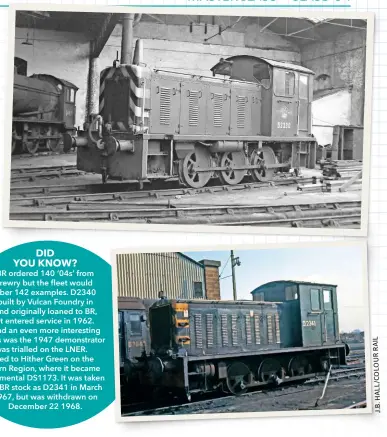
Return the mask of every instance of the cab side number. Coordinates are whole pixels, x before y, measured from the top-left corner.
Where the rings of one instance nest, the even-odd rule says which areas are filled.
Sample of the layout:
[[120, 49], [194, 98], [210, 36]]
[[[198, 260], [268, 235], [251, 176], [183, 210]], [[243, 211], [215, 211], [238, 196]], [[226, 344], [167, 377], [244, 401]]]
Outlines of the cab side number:
[[304, 328], [305, 327], [315, 327], [317, 325], [316, 322], [317, 321], [311, 320], [303, 320], [302, 324]]
[[279, 122], [281, 121], [277, 122], [277, 128], [282, 129], [291, 129], [291, 123], [289, 122]]

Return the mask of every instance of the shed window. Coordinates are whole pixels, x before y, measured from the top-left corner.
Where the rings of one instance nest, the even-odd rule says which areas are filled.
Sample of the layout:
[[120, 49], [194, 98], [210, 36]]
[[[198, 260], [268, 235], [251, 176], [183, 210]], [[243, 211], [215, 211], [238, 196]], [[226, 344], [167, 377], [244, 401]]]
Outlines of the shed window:
[[130, 331], [131, 335], [141, 335], [142, 333], [141, 324], [141, 320], [140, 315], [136, 314], [129, 316]]
[[276, 69], [274, 73], [274, 91], [275, 95], [279, 96], [290, 97], [294, 96], [295, 90], [295, 73], [293, 72], [280, 69]]
[[331, 290], [325, 289], [324, 289], [323, 291], [324, 309], [330, 310], [331, 308], [332, 310]]
[[194, 282], [194, 297], [197, 298], [203, 298], [203, 286], [202, 282]]
[[319, 290], [317, 289], [312, 289], [310, 290], [311, 306], [311, 310], [314, 311], [318, 311], [321, 309], [320, 302]]

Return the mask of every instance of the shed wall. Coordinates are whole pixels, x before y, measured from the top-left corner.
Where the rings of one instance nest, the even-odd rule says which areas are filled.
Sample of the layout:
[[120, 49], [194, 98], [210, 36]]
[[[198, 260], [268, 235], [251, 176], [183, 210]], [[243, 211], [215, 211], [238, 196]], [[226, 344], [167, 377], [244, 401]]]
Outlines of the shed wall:
[[200, 298], [197, 294], [195, 296], [195, 283], [201, 283], [203, 292], [202, 298], [206, 298], [205, 279], [205, 274], [204, 267], [184, 257], [177, 253], [142, 253], [138, 254], [117, 254], [118, 293], [119, 297], [126, 296], [147, 299], [158, 299], [158, 292], [163, 291], [168, 299], [189, 299]]

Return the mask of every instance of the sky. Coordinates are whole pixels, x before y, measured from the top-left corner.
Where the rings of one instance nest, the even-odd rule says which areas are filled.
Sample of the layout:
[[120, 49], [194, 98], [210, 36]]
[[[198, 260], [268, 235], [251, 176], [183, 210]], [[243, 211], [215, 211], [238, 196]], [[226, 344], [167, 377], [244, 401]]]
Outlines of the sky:
[[[329, 246], [289, 248], [276, 248], [253, 250], [234, 250], [234, 256], [239, 258], [241, 265], [236, 267], [236, 273], [237, 295], [238, 299], [252, 299], [251, 291], [260, 285], [274, 280], [298, 280], [334, 284], [338, 286], [337, 290], [339, 317], [339, 330], [348, 332], [357, 329], [365, 330], [365, 319], [367, 312], [365, 294], [363, 287], [363, 247], [354, 245], [344, 245], [340, 246]], [[184, 252], [184, 254], [197, 261], [204, 259], [216, 260], [222, 262], [219, 271], [220, 275], [221, 299], [228, 300], [233, 299], [230, 257], [230, 251], [202, 251], [198, 252]]]

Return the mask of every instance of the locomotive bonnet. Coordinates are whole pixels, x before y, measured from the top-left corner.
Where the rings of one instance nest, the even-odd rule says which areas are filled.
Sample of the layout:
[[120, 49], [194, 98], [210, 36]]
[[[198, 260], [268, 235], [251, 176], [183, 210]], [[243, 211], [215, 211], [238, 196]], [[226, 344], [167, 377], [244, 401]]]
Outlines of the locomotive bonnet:
[[286, 171], [290, 168], [315, 167], [316, 143], [311, 133], [311, 105], [313, 93], [313, 72], [303, 66], [256, 57], [240, 55], [221, 60], [211, 69], [212, 74], [207, 77], [152, 68], [143, 64], [143, 46], [141, 40], [137, 40], [132, 65], [120, 64], [116, 60], [113, 66], [103, 70], [100, 77], [100, 99], [99, 114], [92, 114], [77, 138], [67, 134], [66, 140], [70, 146], [77, 145], [77, 168], [87, 172], [101, 173], [104, 182], [108, 179], [122, 179], [142, 182], [157, 179], [179, 179], [182, 184], [195, 188], [203, 187], [213, 178], [218, 178], [224, 184], [234, 185], [240, 183], [247, 175], [255, 181], [270, 181], [278, 171]]

